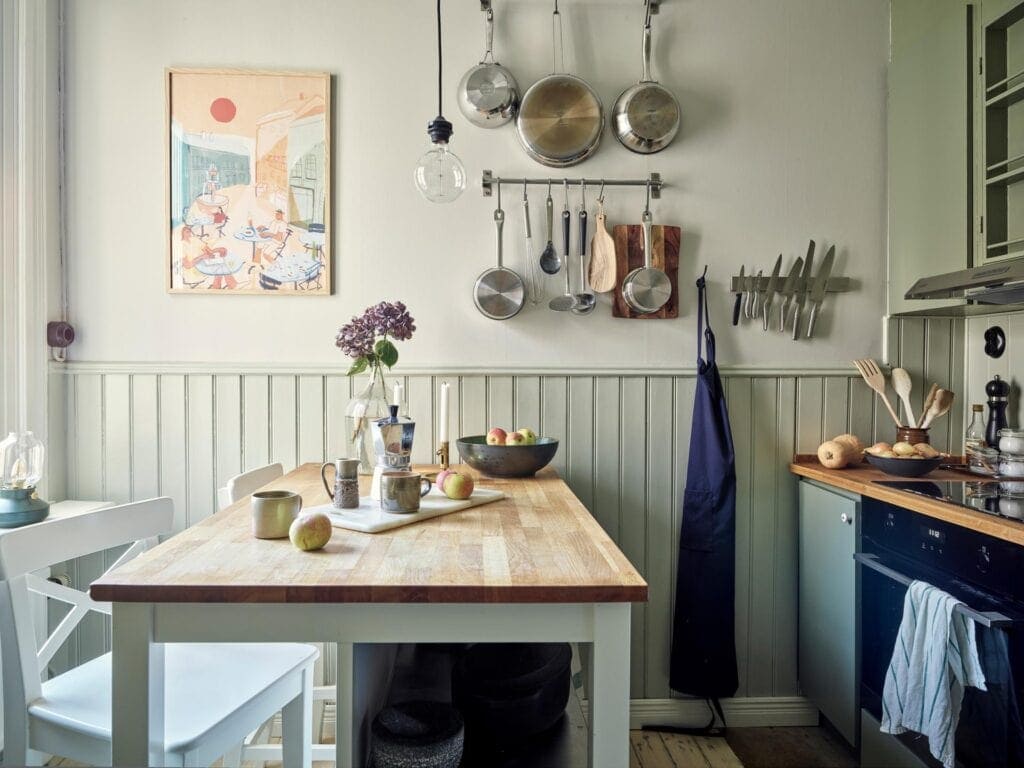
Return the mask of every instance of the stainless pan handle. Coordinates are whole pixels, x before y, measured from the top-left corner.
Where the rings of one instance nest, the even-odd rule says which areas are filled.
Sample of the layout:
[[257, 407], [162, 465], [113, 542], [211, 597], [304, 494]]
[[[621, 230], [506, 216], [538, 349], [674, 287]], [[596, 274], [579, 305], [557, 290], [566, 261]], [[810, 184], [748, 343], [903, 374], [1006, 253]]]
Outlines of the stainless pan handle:
[[643, 52], [643, 70], [641, 83], [645, 83], [652, 82], [650, 62], [651, 56], [651, 28], [650, 21], [648, 18], [643, 30], [643, 40], [642, 44]]
[[493, 48], [493, 10], [489, 7], [486, 12], [485, 21], [485, 31], [486, 51], [482, 63], [494, 63]]
[[[975, 610], [960, 602], [953, 611], [960, 613], [978, 623], [989, 628], [1009, 628], [1015, 625], [1013, 620], [998, 612], [984, 612]], [[865, 553], [854, 553], [853, 558], [859, 564], [869, 568], [899, 583], [909, 587], [914, 580], [904, 574], [881, 563], [876, 555]]]
[[503, 268], [503, 234], [504, 212], [501, 208], [497, 208], [494, 214], [494, 220], [496, 225], [497, 241], [497, 264], [499, 269]]
[[652, 218], [649, 210], [645, 210], [642, 217], [642, 221], [644, 241], [644, 267], [649, 270], [652, 266]]

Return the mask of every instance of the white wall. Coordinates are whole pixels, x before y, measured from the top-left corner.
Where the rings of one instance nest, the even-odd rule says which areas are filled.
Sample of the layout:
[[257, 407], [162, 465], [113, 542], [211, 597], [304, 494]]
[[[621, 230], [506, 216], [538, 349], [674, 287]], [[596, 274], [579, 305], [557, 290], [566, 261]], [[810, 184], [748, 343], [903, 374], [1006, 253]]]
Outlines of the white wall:
[[[80, 360], [345, 364], [332, 344], [337, 325], [381, 298], [403, 298], [417, 318], [418, 336], [402, 348], [402, 366], [655, 367], [689, 365], [694, 358], [695, 276], [710, 263], [712, 311], [722, 357], [732, 364], [790, 363], [812, 367], [880, 353], [885, 237], [885, 73], [888, 39], [888, 0], [667, 0], [655, 22], [655, 74], [679, 95], [684, 129], [670, 149], [647, 159], [627, 152], [607, 133], [596, 157], [567, 173], [633, 177], [659, 170], [671, 187], [654, 207], [655, 220], [684, 227], [681, 276], [685, 318], [662, 322], [614, 320], [605, 302], [591, 317], [575, 318], [533, 308], [505, 324], [483, 319], [470, 300], [474, 279], [494, 261], [493, 200], [482, 198], [477, 183], [484, 167], [506, 175], [549, 175], [521, 151], [512, 126], [490, 132], [467, 125], [451, 98], [460, 75], [482, 54], [483, 20], [474, 0], [445, 3], [445, 114], [455, 125], [454, 150], [464, 160], [473, 185], [453, 206], [434, 206], [420, 199], [411, 182], [412, 167], [428, 145], [424, 127], [436, 111], [433, 2], [300, 0], [287, 4], [258, 0], [78, 0], [67, 4], [67, 170], [72, 312], [80, 333], [71, 357]], [[334, 147], [335, 296], [327, 298], [172, 296], [165, 293], [164, 67], [174, 65], [327, 70], [335, 74]], [[836, 272], [857, 278], [861, 288], [827, 304], [816, 341], [798, 343], [750, 327], [726, 328], [732, 303], [724, 284], [742, 263], [769, 271], [776, 254], [803, 255], [808, 237], [837, 246]], [[596, 87], [606, 106], [639, 75], [640, 0], [563, 1], [567, 61]], [[525, 87], [550, 70], [550, 3], [537, 0], [497, 0], [496, 53]], [[522, 270], [521, 212], [515, 194], [507, 195], [506, 249], [511, 266]], [[638, 191], [608, 193], [611, 219], [637, 223], [643, 202]], [[535, 234], [541, 224], [542, 190], [533, 197]]]

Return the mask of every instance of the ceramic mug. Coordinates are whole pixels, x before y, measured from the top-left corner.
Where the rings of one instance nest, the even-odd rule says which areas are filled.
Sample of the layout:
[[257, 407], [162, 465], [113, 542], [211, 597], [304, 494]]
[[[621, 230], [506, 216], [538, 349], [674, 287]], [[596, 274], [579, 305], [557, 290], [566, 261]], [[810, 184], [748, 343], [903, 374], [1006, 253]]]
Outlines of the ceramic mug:
[[431, 481], [418, 473], [408, 472], [387, 471], [381, 474], [380, 489], [380, 503], [382, 508], [390, 512], [403, 513], [416, 513], [420, 507], [420, 499], [428, 493], [432, 486]]
[[254, 492], [251, 497], [252, 521], [252, 530], [254, 537], [262, 539], [274, 539], [287, 537], [291, 525], [301, 510], [303, 503], [302, 496], [292, 491], [280, 490]]

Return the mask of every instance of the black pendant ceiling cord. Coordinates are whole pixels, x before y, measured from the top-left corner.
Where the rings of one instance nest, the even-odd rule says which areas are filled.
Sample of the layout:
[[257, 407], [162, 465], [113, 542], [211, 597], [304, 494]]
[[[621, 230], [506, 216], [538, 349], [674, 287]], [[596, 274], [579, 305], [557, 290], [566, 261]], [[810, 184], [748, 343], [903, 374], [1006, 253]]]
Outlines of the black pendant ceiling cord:
[[438, 109], [437, 116], [428, 125], [428, 133], [433, 143], [443, 142], [447, 143], [453, 133], [453, 124], [444, 118], [442, 107], [442, 40], [441, 17], [441, 0], [437, 0], [436, 6], [437, 22], [437, 45], [438, 67]]

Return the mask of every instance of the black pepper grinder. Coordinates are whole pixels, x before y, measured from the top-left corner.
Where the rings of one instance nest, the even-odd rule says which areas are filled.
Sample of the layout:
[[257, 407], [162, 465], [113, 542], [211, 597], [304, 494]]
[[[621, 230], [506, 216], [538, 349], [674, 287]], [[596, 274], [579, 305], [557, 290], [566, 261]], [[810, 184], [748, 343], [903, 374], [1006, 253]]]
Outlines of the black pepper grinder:
[[1009, 384], [1001, 379], [999, 375], [995, 375], [986, 385], [985, 389], [988, 396], [987, 404], [989, 408], [989, 415], [986, 430], [986, 441], [990, 447], [997, 448], [999, 440], [998, 432], [1007, 426], [1006, 411], [1008, 402]]

